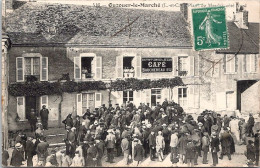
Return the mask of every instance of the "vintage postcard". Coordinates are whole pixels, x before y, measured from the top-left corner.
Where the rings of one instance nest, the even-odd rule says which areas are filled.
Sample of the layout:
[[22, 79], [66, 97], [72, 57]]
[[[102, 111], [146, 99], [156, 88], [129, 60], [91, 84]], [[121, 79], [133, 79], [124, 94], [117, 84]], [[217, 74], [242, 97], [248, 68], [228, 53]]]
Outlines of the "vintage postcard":
[[142, 0], [136, 1], [122, 0], [89, 0], [2, 0], [2, 112], [2, 166], [25, 167], [165, 167], [259, 167], [260, 109], [259, 40], [260, 2], [256, 0], [247, 1], [237, 0], [206, 0], [202, 1], [184, 0]]

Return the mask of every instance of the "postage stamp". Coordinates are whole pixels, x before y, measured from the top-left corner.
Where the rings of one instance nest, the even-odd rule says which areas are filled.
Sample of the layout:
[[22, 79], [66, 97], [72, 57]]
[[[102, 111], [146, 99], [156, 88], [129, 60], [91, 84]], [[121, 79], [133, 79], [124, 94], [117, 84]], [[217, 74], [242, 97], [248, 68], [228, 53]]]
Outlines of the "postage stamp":
[[227, 31], [226, 18], [225, 7], [208, 7], [210, 8], [206, 8], [192, 9], [193, 32], [194, 34], [194, 46], [195, 50], [217, 49], [223, 49], [228, 48], [229, 44], [228, 43], [228, 36]]

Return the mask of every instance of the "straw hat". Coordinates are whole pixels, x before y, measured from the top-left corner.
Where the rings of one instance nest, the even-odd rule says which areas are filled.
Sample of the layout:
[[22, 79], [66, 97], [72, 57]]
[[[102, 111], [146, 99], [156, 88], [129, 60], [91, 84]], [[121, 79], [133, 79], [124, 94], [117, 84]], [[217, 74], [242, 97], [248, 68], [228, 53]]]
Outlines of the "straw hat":
[[19, 149], [22, 148], [22, 144], [21, 143], [17, 143], [15, 146], [15, 148]]

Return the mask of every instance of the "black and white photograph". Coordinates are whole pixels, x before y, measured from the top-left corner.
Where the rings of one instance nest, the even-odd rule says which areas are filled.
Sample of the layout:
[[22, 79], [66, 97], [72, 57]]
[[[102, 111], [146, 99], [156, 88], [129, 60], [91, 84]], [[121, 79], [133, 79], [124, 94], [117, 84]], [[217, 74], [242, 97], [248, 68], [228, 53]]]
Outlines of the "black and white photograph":
[[2, 142], [2, 167], [259, 167], [260, 113], [260, 69], [259, 46], [260, 0], [247, 1], [243, 0], [161, 0], [110, 0], [2, 0], [2, 76], [1, 80]]

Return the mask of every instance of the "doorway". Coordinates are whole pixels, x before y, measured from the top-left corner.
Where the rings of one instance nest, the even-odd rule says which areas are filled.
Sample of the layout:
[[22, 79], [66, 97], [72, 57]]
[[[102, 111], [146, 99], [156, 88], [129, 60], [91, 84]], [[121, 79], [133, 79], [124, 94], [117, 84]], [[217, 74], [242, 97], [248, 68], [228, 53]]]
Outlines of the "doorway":
[[161, 102], [161, 89], [151, 89], [151, 106], [156, 106], [157, 102]]
[[33, 109], [34, 109], [37, 115], [38, 115], [37, 97], [33, 96], [27, 96], [25, 99], [25, 119], [29, 119], [30, 113], [32, 108]]
[[258, 81], [256, 80], [240, 80], [242, 81], [237, 81], [237, 108], [240, 112], [242, 108], [241, 107], [242, 93], [244, 92]]

